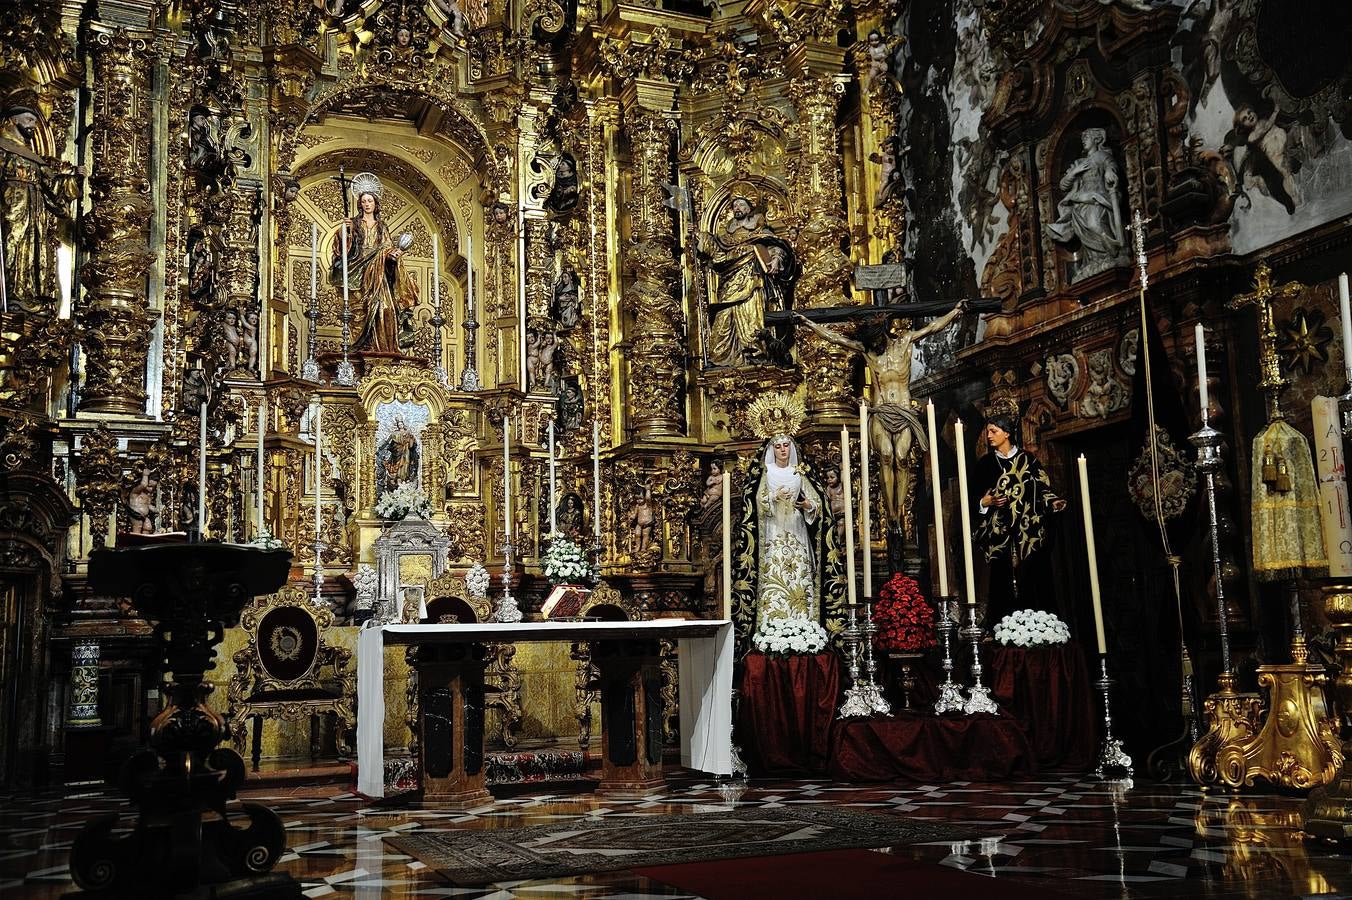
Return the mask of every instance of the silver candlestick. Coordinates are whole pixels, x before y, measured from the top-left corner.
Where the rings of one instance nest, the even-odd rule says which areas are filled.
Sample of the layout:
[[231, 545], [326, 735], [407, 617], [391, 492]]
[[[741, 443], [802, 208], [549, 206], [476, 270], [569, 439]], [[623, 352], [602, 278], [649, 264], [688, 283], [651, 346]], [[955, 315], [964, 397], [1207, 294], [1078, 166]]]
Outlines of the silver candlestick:
[[435, 361], [434, 376], [443, 387], [449, 387], [449, 375], [444, 366], [443, 329], [445, 324], [439, 292], [435, 299], [434, 314], [429, 321], [434, 330], [434, 348], [433, 353]]
[[984, 635], [984, 629], [978, 624], [976, 604], [969, 604], [969, 624], [961, 632], [972, 644], [972, 669], [973, 685], [968, 691], [968, 697], [961, 710], [966, 714], [985, 713], [998, 714], [998, 706], [982, 682], [982, 666], [980, 658], [981, 641]]
[[320, 368], [316, 357], [317, 345], [317, 332], [318, 310], [316, 302], [312, 302], [310, 306], [305, 312], [305, 316], [309, 320], [308, 331], [308, 356], [302, 367], [301, 378], [306, 381], [318, 384], [321, 380]]
[[336, 367], [334, 381], [336, 385], [347, 387], [355, 387], [358, 383], [354, 368], [349, 358], [351, 323], [353, 317], [350, 307], [345, 286], [344, 291], [344, 301], [340, 317], [342, 326], [342, 359]]
[[863, 688], [872, 712], [881, 715], [891, 715], [891, 706], [884, 696], [876, 678], [877, 667], [873, 647], [874, 638], [879, 629], [873, 618], [871, 606], [866, 600], [864, 605], [865, 617], [861, 629], [864, 642], [864, 664], [867, 677]]
[[472, 288], [466, 298], [466, 315], [462, 324], [465, 334], [465, 344], [464, 349], [465, 367], [461, 375], [460, 390], [467, 392], [475, 392], [481, 389], [480, 377], [477, 371], [476, 333], [480, 326], [476, 318], [474, 298]]
[[1110, 688], [1114, 682], [1108, 674], [1106, 654], [1100, 657], [1101, 667], [1101, 676], [1096, 685], [1102, 694], [1104, 711], [1104, 733], [1097, 764], [1093, 775], [1100, 780], [1117, 780], [1108, 778], [1108, 772], [1116, 773], [1116, 778], [1131, 778], [1133, 774], [1132, 759], [1125, 753], [1121, 740], [1113, 738], [1110, 705]]
[[317, 607], [326, 605], [322, 597], [322, 591], [324, 580], [324, 575], [322, 567], [322, 553], [326, 548], [326, 544], [317, 538], [314, 543], [315, 562], [313, 578], [314, 584], [314, 603]]
[[937, 627], [943, 646], [943, 654], [942, 667], [945, 674], [945, 679], [939, 690], [939, 695], [934, 707], [935, 713], [963, 712], [964, 702], [960, 686], [953, 679], [952, 675], [954, 667], [952, 652], [952, 643], [958, 629], [958, 621], [952, 614], [953, 599], [948, 597], [939, 597], [940, 618]]
[[873, 707], [868, 692], [860, 680], [861, 668], [860, 653], [865, 631], [858, 621], [858, 606], [849, 606], [848, 611], [848, 623], [841, 633], [843, 642], [849, 655], [848, 668], [851, 680], [850, 686], [846, 689], [845, 698], [839, 710], [839, 716], [843, 718], [866, 717], [873, 713]]
[[1221, 433], [1210, 427], [1207, 418], [1206, 410], [1203, 410], [1203, 427], [1188, 438], [1198, 449], [1196, 468], [1204, 474], [1207, 495], [1213, 572], [1216, 588], [1223, 678], [1231, 673], [1231, 661], [1228, 628], [1228, 618], [1223, 584], [1216, 497], [1215, 476], [1223, 467], [1220, 448], [1223, 438]]
[[513, 542], [509, 540], [503, 544], [504, 566], [501, 577], [503, 592], [495, 608], [493, 615], [493, 621], [501, 623], [516, 623], [522, 621], [522, 614], [511, 592], [511, 583], [514, 548]]

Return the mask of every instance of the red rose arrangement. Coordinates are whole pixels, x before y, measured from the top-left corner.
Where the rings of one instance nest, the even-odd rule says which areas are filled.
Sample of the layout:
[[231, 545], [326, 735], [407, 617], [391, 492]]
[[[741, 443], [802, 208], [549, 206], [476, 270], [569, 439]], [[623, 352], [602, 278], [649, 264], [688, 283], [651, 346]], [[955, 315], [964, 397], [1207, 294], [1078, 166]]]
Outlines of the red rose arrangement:
[[916, 651], [936, 646], [933, 611], [923, 597], [915, 580], [899, 573], [892, 576], [881, 588], [873, 610], [873, 620], [879, 629], [875, 637], [875, 645], [881, 650]]

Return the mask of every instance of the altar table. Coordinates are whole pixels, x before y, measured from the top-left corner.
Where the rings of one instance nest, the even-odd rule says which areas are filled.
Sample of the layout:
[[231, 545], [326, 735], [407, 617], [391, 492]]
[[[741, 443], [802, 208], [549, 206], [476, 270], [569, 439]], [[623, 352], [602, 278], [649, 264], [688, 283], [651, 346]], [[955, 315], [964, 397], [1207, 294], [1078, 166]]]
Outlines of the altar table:
[[[358, 640], [358, 792], [375, 799], [384, 796], [384, 648], [387, 643], [433, 648], [419, 664], [421, 702], [420, 723], [426, 735], [444, 732], [447, 755], [454, 740], [454, 759], [436, 760], [439, 772], [427, 772], [429, 741], [421, 740], [424, 791], [450, 790], [451, 803], [488, 800], [479, 769], [477, 779], [465, 776], [475, 756], [482, 757], [482, 710], [473, 708], [482, 693], [482, 644], [534, 641], [592, 641], [593, 660], [601, 674], [603, 701], [603, 789], [609, 775], [633, 776], [640, 787], [660, 778], [660, 728], [655, 737], [643, 724], [653, 718], [643, 713], [653, 697], [651, 671], [656, 654], [646, 648], [658, 640], [678, 640], [679, 684], [682, 766], [718, 775], [731, 775], [731, 705], [733, 670], [733, 635], [729, 620], [657, 620], [629, 622], [540, 622], [509, 624], [397, 624], [363, 629]], [[614, 710], [627, 711], [639, 734], [611, 735], [606, 722]], [[478, 715], [480, 724], [476, 739], [465, 725]], [[610, 751], [611, 738], [620, 742], [618, 752]], [[617, 754], [631, 761], [619, 764], [611, 758]]]

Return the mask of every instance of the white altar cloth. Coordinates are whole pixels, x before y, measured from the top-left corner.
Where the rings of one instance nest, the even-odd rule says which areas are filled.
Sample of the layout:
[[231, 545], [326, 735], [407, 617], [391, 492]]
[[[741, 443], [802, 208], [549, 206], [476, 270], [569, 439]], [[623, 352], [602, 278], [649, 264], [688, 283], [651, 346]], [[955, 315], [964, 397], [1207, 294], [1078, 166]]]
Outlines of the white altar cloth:
[[384, 796], [384, 648], [385, 644], [484, 643], [517, 643], [529, 641], [593, 641], [639, 639], [678, 640], [681, 753], [682, 766], [718, 775], [731, 775], [732, 690], [734, 645], [730, 620], [665, 620], [628, 622], [541, 622], [506, 624], [397, 624], [361, 630], [358, 641], [358, 715], [357, 736], [359, 793], [375, 799]]

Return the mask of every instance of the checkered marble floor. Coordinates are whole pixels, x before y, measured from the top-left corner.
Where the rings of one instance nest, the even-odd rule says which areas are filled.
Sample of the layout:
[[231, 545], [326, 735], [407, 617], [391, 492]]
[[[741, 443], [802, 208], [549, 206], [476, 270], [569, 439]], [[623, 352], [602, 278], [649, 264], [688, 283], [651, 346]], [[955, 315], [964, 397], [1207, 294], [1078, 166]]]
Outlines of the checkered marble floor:
[[[268, 804], [283, 817], [290, 844], [278, 867], [301, 881], [306, 897], [456, 897], [474, 900], [569, 897], [626, 900], [690, 897], [660, 883], [623, 872], [550, 881], [506, 882], [482, 888], [453, 888], [418, 861], [390, 850], [381, 838], [415, 830], [492, 829], [580, 819], [743, 807], [775, 808], [794, 804], [829, 804], [974, 825], [992, 836], [979, 841], [945, 842], [884, 850], [971, 873], [974, 892], [998, 896], [1000, 880], [1013, 879], [1044, 888], [1049, 897], [1180, 898], [1297, 897], [1352, 898], [1352, 855], [1303, 842], [1298, 833], [1300, 799], [1272, 794], [1205, 795], [1190, 785], [1143, 783], [1107, 786], [1067, 773], [999, 784], [855, 785], [819, 780], [782, 780], [723, 785], [687, 774], [675, 774], [665, 795], [640, 801], [611, 801], [570, 785], [540, 785], [533, 792], [502, 793], [496, 802], [464, 813], [376, 804], [331, 785], [246, 791], [242, 798]], [[105, 812], [130, 812], [123, 800], [107, 792], [70, 790], [60, 793], [0, 795], [0, 897], [58, 897], [72, 889], [66, 862], [71, 842], [86, 818]]]

